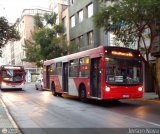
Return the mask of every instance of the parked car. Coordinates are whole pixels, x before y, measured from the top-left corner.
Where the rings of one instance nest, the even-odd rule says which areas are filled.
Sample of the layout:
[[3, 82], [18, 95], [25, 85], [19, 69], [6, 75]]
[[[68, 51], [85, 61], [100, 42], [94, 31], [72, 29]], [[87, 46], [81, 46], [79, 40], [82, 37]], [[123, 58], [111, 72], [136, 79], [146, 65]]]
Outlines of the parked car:
[[35, 89], [38, 90], [42, 90], [43, 88], [43, 79], [41, 78], [39, 79], [37, 79], [35, 85]]

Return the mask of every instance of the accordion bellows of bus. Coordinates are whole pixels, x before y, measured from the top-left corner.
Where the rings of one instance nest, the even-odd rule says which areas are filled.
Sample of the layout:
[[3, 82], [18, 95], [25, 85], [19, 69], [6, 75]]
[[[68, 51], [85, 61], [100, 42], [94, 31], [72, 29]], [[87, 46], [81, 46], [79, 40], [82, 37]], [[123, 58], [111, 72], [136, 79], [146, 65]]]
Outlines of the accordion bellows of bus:
[[102, 100], [107, 99], [113, 99], [117, 100], [120, 99], [137, 98], [141, 98], [143, 95], [143, 66], [142, 57], [139, 51], [131, 49], [120, 47], [102, 46], [96, 48], [57, 58], [45, 61], [44, 63], [43, 76], [44, 88], [52, 90], [53, 95], [60, 96], [64, 93], [69, 95], [78, 96], [83, 102], [87, 98], [98, 99]]
[[14, 88], [18, 89], [22, 89], [24, 85], [26, 80], [25, 81], [25, 76], [26, 74], [23, 66], [15, 66], [7, 65], [3, 65], [1, 66], [0, 67], [0, 87], [2, 90], [6, 89], [10, 89]]

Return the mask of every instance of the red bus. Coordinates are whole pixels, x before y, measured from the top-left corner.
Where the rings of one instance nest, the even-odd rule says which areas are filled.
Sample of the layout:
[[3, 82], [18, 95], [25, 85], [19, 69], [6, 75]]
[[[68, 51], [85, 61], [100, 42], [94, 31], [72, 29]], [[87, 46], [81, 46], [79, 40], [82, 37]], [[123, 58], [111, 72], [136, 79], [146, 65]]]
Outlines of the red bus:
[[7, 65], [4, 65], [0, 66], [0, 89], [2, 90], [7, 89], [11, 89], [13, 88], [18, 89], [22, 89], [25, 83], [26, 82], [25, 77], [26, 74], [23, 66], [15, 66]]
[[69, 55], [53, 59], [45, 61], [44, 64], [44, 71], [43, 76], [44, 88], [51, 89], [53, 95], [57, 96], [57, 95], [61, 96], [63, 92], [69, 95], [78, 96], [82, 101], [87, 99], [85, 98], [101, 99], [99, 100], [108, 99], [112, 99], [119, 100], [117, 99], [140, 98], [143, 96], [143, 68], [142, 57], [139, 51], [131, 49], [119, 47], [103, 46], [100, 47], [84, 51]]

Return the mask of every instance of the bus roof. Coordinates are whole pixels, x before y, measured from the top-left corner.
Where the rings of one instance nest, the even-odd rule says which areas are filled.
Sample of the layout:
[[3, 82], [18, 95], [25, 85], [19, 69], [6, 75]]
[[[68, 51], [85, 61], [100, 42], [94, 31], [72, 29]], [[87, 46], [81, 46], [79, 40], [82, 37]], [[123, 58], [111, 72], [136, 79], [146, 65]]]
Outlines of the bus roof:
[[123, 51], [137, 53], [141, 53], [137, 50], [136, 50], [128, 48], [123, 47], [111, 46], [101, 46], [96, 48], [95, 48], [79, 52], [64, 56], [49, 60], [44, 61], [44, 65], [47, 65], [45, 66], [52, 64], [54, 62], [61, 62], [59, 61], [68, 62], [70, 60], [75, 59], [81, 57], [83, 57], [90, 56], [91, 58], [98, 57], [102, 54], [103, 54], [105, 50], [112, 50]]

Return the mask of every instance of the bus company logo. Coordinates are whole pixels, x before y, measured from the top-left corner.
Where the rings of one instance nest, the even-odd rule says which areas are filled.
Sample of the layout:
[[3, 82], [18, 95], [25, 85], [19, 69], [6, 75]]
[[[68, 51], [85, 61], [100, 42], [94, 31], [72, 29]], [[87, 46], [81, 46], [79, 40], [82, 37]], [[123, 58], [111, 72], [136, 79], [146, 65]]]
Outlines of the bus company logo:
[[7, 128], [3, 128], [2, 130], [2, 134], [7, 134], [8, 132]]

